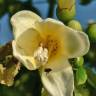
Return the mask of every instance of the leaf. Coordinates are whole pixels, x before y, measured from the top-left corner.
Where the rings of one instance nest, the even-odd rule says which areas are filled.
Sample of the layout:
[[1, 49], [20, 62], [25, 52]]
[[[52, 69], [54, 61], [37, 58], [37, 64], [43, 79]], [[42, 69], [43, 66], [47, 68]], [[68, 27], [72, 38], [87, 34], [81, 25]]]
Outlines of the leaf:
[[76, 77], [77, 85], [81, 85], [85, 83], [87, 79], [87, 75], [86, 71], [83, 67], [79, 67], [77, 71], [76, 72]]
[[8, 86], [12, 86], [13, 82], [14, 82], [14, 78], [17, 74], [19, 69], [20, 69], [20, 64], [17, 60], [17, 59], [13, 57], [12, 50], [12, 45], [10, 41], [9, 43], [1, 47], [0, 48], [0, 83], [3, 84], [7, 85]]

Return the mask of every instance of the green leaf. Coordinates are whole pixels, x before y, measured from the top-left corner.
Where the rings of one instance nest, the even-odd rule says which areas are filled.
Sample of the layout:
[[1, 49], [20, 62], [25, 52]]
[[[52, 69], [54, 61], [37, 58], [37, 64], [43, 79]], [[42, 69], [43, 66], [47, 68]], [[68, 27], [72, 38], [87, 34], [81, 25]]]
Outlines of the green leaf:
[[76, 77], [77, 85], [81, 85], [85, 83], [87, 79], [87, 76], [86, 71], [83, 67], [79, 67], [77, 71], [76, 72]]

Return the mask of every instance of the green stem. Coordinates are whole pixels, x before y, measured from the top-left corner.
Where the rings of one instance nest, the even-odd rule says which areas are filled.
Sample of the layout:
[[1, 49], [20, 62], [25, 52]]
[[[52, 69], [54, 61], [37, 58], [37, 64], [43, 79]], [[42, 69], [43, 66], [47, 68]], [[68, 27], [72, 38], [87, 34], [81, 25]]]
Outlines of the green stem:
[[54, 10], [55, 0], [50, 0], [48, 1], [49, 3], [49, 8], [48, 13], [48, 17], [53, 17], [54, 12], [53, 14]]

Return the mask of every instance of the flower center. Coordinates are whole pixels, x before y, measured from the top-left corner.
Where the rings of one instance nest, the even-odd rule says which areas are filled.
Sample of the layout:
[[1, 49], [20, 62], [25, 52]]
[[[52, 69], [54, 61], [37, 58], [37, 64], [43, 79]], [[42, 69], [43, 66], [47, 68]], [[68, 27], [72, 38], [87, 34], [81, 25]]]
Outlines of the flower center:
[[43, 48], [43, 46], [41, 44], [39, 48], [38, 46], [38, 49], [34, 52], [34, 56], [36, 63], [41, 65], [42, 63], [43, 65], [47, 63], [48, 59], [48, 52], [47, 48]]
[[43, 65], [47, 63], [49, 59], [53, 58], [55, 55], [56, 57], [56, 55], [58, 52], [58, 48], [59, 44], [58, 46], [58, 40], [54, 38], [50, 37], [52, 36], [47, 36], [46, 39], [39, 43], [39, 46], [34, 53], [33, 56], [37, 65], [39, 66]]
[[57, 39], [50, 37], [52, 36], [47, 36], [47, 38], [44, 46], [46, 46], [44, 47], [48, 49], [48, 55], [51, 59], [51, 57], [56, 55], [58, 51], [59, 45], [57, 44], [59, 44]]

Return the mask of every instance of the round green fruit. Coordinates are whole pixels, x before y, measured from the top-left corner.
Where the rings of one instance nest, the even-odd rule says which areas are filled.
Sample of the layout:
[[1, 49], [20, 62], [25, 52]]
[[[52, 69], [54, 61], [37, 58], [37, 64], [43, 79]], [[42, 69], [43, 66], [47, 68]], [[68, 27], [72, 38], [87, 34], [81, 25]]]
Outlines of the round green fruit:
[[88, 35], [90, 39], [92, 42], [96, 42], [96, 23], [92, 24], [90, 24], [87, 30]]
[[82, 31], [82, 27], [79, 21], [75, 20], [72, 20], [68, 22], [68, 26], [79, 31]]

